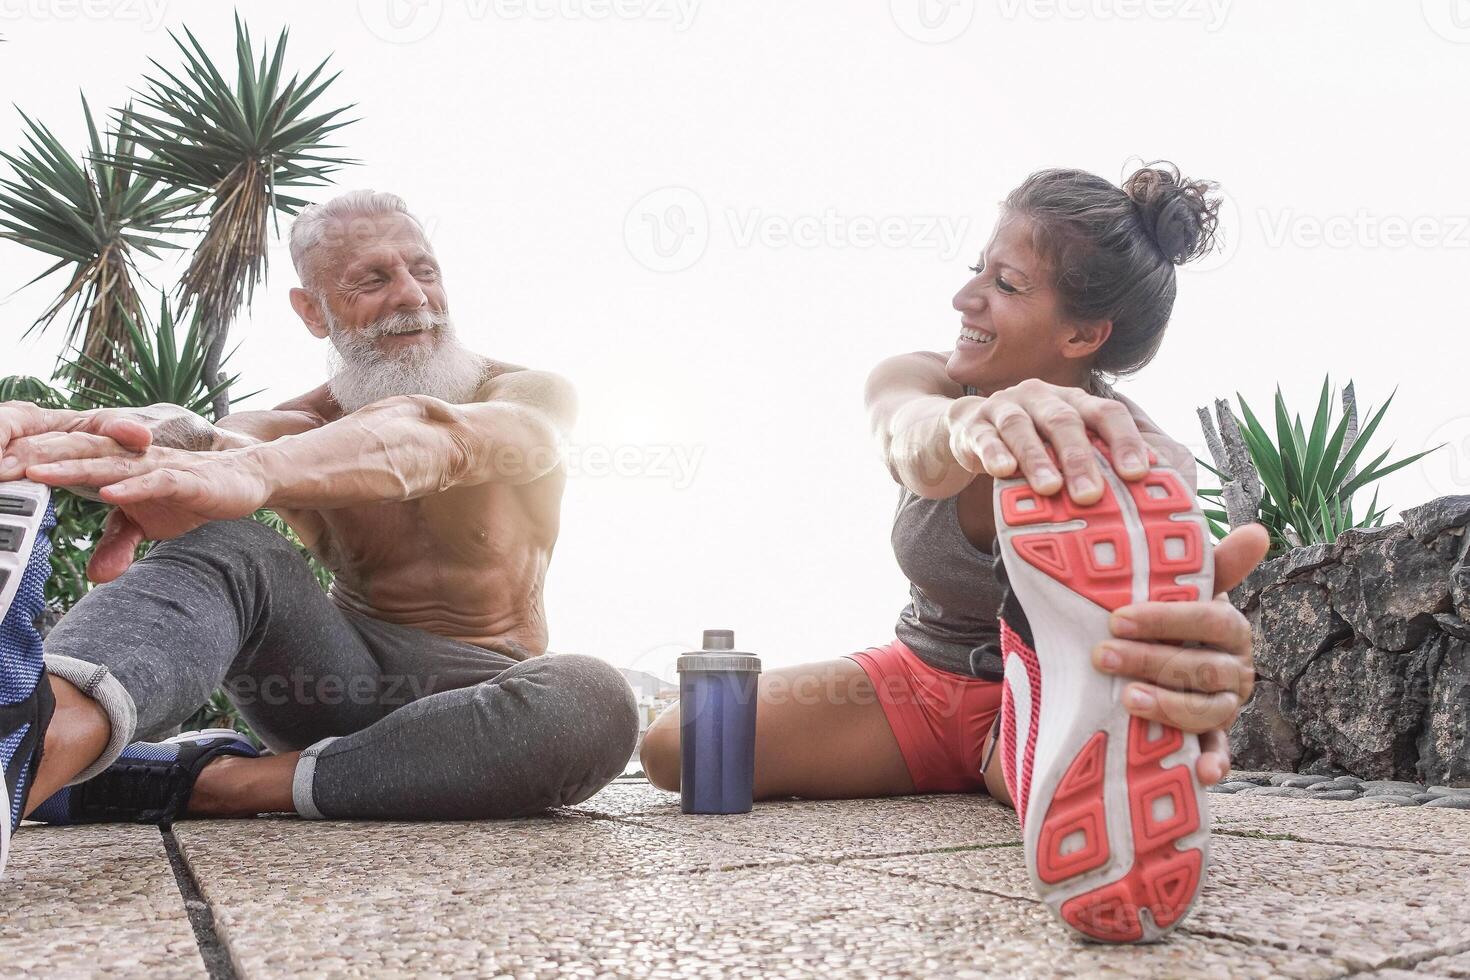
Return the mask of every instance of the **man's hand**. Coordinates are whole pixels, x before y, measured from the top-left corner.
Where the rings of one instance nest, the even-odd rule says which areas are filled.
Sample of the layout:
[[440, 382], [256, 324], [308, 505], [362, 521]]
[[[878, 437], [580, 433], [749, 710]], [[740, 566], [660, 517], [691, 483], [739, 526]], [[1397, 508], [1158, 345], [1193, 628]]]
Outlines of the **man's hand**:
[[269, 493], [261, 469], [247, 450], [192, 452], [154, 447], [140, 454], [102, 456], [36, 464], [25, 471], [26, 477], [56, 487], [99, 486], [101, 500], [119, 508], [108, 521], [106, 532], [89, 565], [89, 574], [96, 581], [109, 581], [122, 573], [131, 561], [131, 551], [141, 541], [174, 538], [211, 521], [246, 517], [265, 505]]
[[1231, 769], [1227, 732], [1253, 689], [1252, 633], [1244, 616], [1233, 607], [1225, 593], [1239, 584], [1264, 557], [1269, 547], [1269, 536], [1263, 526], [1254, 524], [1233, 530], [1214, 550], [1216, 596], [1211, 601], [1134, 603], [1114, 611], [1109, 625], [1116, 638], [1102, 642], [1092, 652], [1093, 665], [1100, 671], [1134, 680], [1124, 692], [1124, 705], [1130, 714], [1200, 735], [1201, 753], [1197, 768], [1201, 782], [1208, 786], [1220, 782]]
[[955, 400], [947, 415], [951, 452], [959, 463], [972, 473], [987, 473], [996, 478], [1010, 478], [1019, 471], [1037, 493], [1048, 495], [1060, 491], [1065, 483], [1072, 498], [1083, 505], [1097, 502], [1103, 494], [1104, 484], [1087, 430], [1093, 430], [1109, 447], [1115, 471], [1125, 479], [1140, 479], [1148, 472], [1147, 446], [1136, 420], [1125, 405], [1115, 400], [1091, 395], [1080, 389], [1058, 386], [1036, 379], [1030, 379], [985, 397], [963, 397]]
[[227, 435], [198, 415], [179, 406], [162, 404], [140, 408], [91, 410], [84, 412], [42, 409], [27, 403], [0, 404], [0, 481], [18, 479], [29, 467], [43, 463], [141, 453], [153, 446], [195, 451], [223, 448]]
[[45, 409], [27, 402], [0, 402], [0, 481], [20, 479], [30, 465], [55, 459], [104, 456], [143, 452], [153, 444], [153, 434], [148, 426], [124, 410], [82, 412], [60, 409]]

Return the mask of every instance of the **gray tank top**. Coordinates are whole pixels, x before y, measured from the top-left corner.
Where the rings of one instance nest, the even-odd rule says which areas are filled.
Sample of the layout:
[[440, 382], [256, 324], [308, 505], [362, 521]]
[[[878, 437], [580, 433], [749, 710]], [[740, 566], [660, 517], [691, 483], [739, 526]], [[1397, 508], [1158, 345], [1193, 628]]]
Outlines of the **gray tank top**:
[[910, 583], [911, 601], [900, 614], [895, 633], [922, 661], [944, 671], [999, 680], [1003, 670], [1000, 654], [998, 614], [1004, 591], [994, 573], [995, 557], [971, 544], [961, 529], [957, 508], [958, 496], [940, 500], [925, 499], [902, 487], [890, 539], [899, 565]]
[[[940, 500], [922, 498], [902, 486], [891, 538], [899, 566], [909, 580], [911, 600], [900, 615], [895, 634], [925, 663], [943, 670], [995, 680], [1003, 679], [1003, 666], [999, 641], [999, 612], [1005, 591], [995, 573], [995, 558], [971, 544], [962, 531], [957, 511], [958, 496]], [[1092, 395], [1116, 399], [1116, 392], [1101, 375], [1094, 374], [1083, 388]], [[965, 395], [977, 394], [976, 388], [965, 386]]]

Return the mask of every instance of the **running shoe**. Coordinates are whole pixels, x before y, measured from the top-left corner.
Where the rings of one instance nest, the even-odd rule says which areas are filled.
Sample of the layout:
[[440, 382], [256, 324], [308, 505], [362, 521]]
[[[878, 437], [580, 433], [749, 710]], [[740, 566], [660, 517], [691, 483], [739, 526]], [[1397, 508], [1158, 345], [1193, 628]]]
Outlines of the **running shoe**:
[[40, 763], [45, 731], [54, 710], [54, 698], [44, 672], [42, 639], [36, 624], [45, 607], [44, 588], [50, 573], [51, 544], [48, 532], [56, 523], [48, 488], [26, 481], [0, 482], [0, 767], [3, 771], [8, 812], [0, 822], [0, 873], [7, 863], [11, 835], [22, 819], [32, 782]]
[[1083, 507], [1063, 493], [1040, 496], [1021, 478], [994, 481], [997, 542], [1010, 588], [1000, 615], [1005, 666], [1001, 723], [1001, 766], [1021, 823], [1028, 870], [1040, 897], [1070, 929], [1090, 940], [1113, 943], [1148, 942], [1162, 937], [1184, 920], [1202, 886], [1208, 861], [1209, 808], [1195, 768], [1200, 749], [1196, 735], [1131, 717], [1120, 703], [1125, 681], [1094, 669], [1090, 650], [1110, 635], [1109, 612], [1134, 602], [1209, 599], [1212, 595], [1213, 569], [1209, 531], [1185, 480], [1150, 453], [1148, 476], [1129, 482], [1114, 474], [1105, 445], [1093, 439], [1106, 489], [1100, 501]]
[[207, 764], [224, 755], [254, 758], [260, 754], [241, 734], [229, 729], [209, 729], [184, 733], [159, 743], [136, 742], [128, 746], [111, 766], [86, 782], [60, 790], [35, 809], [29, 819], [55, 825], [109, 822], [141, 823], [167, 827], [183, 815], [198, 775]]

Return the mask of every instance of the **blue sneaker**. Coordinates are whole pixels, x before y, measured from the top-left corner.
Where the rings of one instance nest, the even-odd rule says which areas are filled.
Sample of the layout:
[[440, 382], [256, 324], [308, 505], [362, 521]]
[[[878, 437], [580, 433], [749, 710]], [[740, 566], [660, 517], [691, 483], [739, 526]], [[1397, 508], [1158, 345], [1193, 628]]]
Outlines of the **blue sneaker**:
[[36, 623], [45, 608], [44, 587], [50, 572], [51, 543], [48, 532], [57, 524], [48, 487], [26, 481], [0, 482], [0, 759], [8, 812], [0, 822], [0, 873], [7, 862], [11, 834], [20, 822], [34, 777], [40, 763], [45, 731], [55, 707], [50, 684], [44, 681], [43, 644]]
[[118, 822], [150, 824], [167, 827], [183, 815], [199, 773], [209, 762], [226, 755], [254, 758], [260, 754], [241, 734], [225, 728], [183, 733], [160, 743], [137, 742], [129, 745], [107, 769], [83, 783], [60, 790], [37, 807], [28, 819], [51, 824]]

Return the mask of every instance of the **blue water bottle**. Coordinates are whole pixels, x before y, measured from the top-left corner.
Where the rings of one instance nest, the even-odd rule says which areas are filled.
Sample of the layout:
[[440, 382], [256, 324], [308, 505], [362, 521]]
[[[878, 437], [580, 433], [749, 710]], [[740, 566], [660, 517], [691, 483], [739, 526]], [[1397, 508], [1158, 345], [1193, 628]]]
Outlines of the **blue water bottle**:
[[757, 686], [761, 665], [758, 656], [734, 650], [734, 633], [730, 630], [706, 630], [703, 634], [703, 649], [681, 655], [676, 663], [680, 681], [681, 787], [682, 811], [687, 814], [731, 814], [749, 812], [753, 805]]

